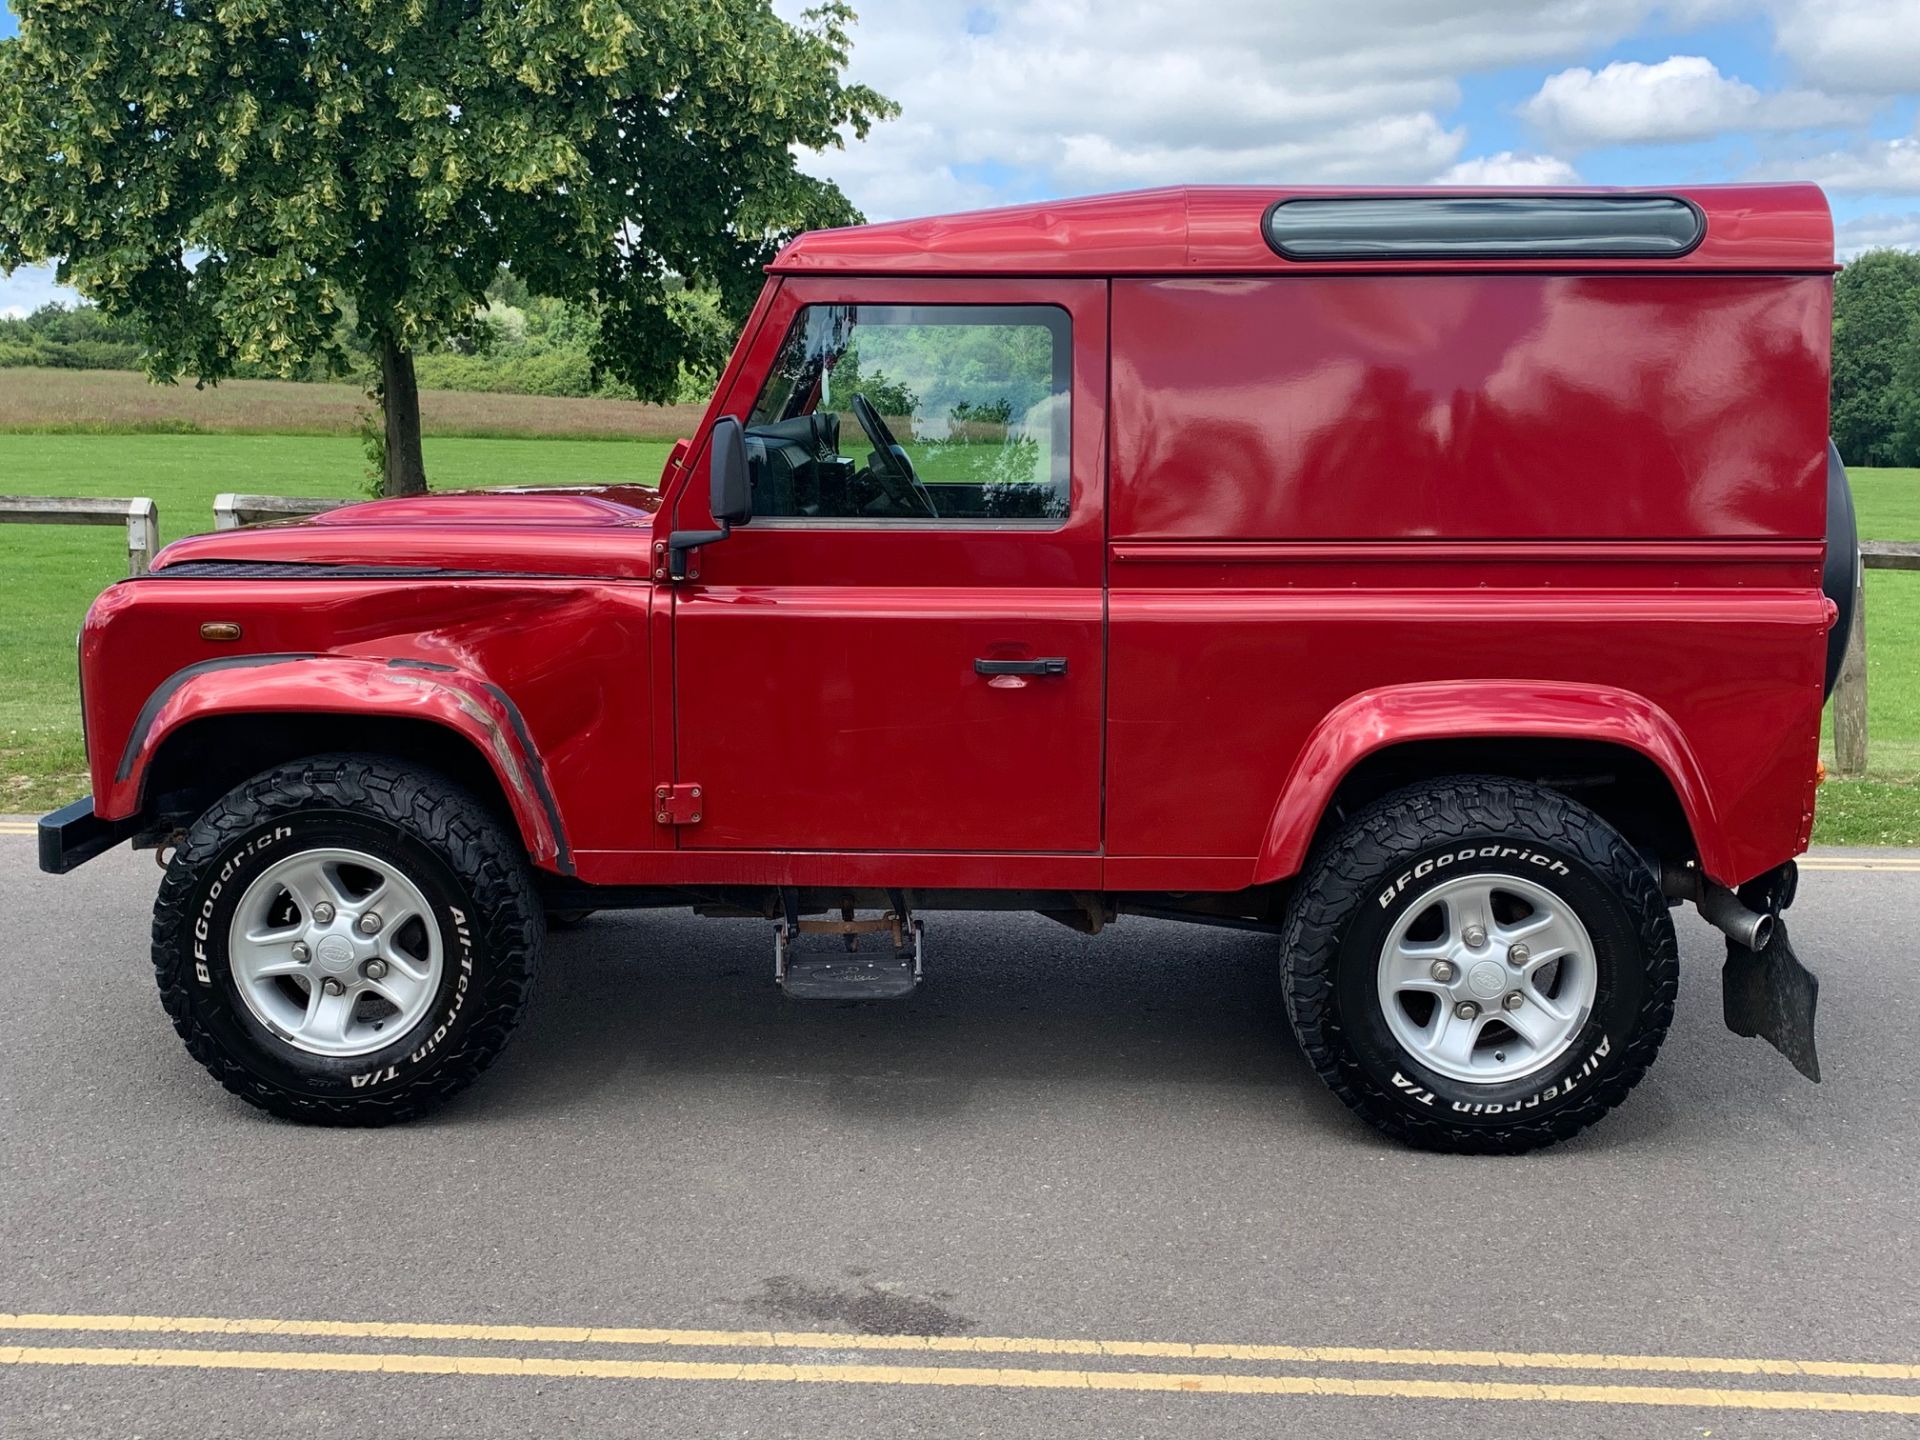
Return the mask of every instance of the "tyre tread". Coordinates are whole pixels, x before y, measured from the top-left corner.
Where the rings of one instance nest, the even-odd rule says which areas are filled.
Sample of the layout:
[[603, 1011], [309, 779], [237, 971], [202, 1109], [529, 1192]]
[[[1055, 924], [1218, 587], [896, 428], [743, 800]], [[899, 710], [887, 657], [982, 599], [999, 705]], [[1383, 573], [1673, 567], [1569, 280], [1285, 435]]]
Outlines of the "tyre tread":
[[[1340, 828], [1311, 858], [1289, 907], [1283, 931], [1283, 993], [1290, 1022], [1305, 1054], [1323, 1081], [1348, 1107], [1390, 1136], [1419, 1148], [1449, 1152], [1518, 1154], [1566, 1139], [1603, 1117], [1639, 1083], [1657, 1054], [1672, 1019], [1678, 983], [1677, 944], [1668, 908], [1647, 861], [1602, 817], [1558, 792], [1500, 777], [1463, 777], [1421, 782], [1380, 799]], [[1414, 852], [1491, 829], [1518, 829], [1580, 856], [1614, 892], [1633, 917], [1635, 937], [1647, 975], [1643, 1003], [1621, 1060], [1586, 1095], [1535, 1120], [1488, 1127], [1463, 1126], [1413, 1111], [1363, 1069], [1340, 1036], [1333, 975], [1345, 923], [1386, 872]]]
[[[543, 935], [543, 912], [524, 851], [477, 798], [432, 770], [376, 757], [342, 754], [308, 758], [270, 769], [238, 786], [195, 821], [168, 864], [154, 907], [152, 954], [161, 1002], [189, 1052], [225, 1089], [258, 1108], [312, 1125], [382, 1126], [418, 1118], [464, 1090], [498, 1057], [528, 1009]], [[197, 874], [229, 846], [266, 822], [319, 806], [374, 814], [408, 831], [438, 852], [474, 897], [474, 925], [490, 963], [479, 984], [480, 1012], [455, 1045], [416, 1082], [393, 1091], [335, 1099], [292, 1094], [248, 1070], [203, 1022], [193, 1005], [183, 940], [190, 935]]]

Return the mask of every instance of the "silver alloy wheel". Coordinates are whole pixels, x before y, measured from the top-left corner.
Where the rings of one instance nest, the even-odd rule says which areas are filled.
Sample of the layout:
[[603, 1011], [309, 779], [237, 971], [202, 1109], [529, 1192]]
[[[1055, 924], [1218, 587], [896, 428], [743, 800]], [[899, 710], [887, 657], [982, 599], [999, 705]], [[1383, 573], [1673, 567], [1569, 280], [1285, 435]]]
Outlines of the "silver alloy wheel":
[[240, 996], [254, 1016], [288, 1044], [317, 1056], [352, 1057], [383, 1049], [408, 1032], [429, 1011], [441, 982], [444, 959], [441, 932], [423, 892], [390, 862], [359, 851], [318, 847], [281, 858], [252, 882], [240, 898], [229, 929], [229, 965]]
[[1480, 873], [1459, 876], [1424, 893], [1399, 919], [1381, 947], [1377, 994], [1393, 1037], [1423, 1066], [1455, 1080], [1486, 1084], [1520, 1080], [1547, 1068], [1565, 1052], [1584, 1027], [1597, 995], [1598, 967], [1589, 933], [1565, 900], [1538, 882], [1505, 874]]

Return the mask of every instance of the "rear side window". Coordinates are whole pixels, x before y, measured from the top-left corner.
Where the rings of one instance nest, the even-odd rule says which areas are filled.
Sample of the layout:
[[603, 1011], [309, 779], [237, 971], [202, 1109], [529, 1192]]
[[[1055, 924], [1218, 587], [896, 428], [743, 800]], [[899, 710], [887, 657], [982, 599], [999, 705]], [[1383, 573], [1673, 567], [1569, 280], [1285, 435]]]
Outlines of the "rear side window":
[[913, 522], [1054, 521], [1067, 516], [1070, 484], [1071, 323], [1065, 311], [1049, 306], [810, 305], [796, 315], [750, 417], [747, 434], [765, 447], [754, 494], [754, 515], [775, 518]]
[[1293, 260], [1526, 259], [1674, 258], [1690, 252], [1704, 238], [1705, 218], [1696, 206], [1675, 196], [1548, 196], [1299, 198], [1280, 202], [1269, 208], [1264, 223], [1267, 241], [1280, 255]]

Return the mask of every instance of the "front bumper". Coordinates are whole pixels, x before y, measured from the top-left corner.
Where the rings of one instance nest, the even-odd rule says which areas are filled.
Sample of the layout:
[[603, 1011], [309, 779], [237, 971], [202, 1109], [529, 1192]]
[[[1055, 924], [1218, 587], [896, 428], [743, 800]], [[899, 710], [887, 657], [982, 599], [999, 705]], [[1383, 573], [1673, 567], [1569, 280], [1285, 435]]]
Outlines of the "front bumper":
[[143, 827], [135, 820], [106, 821], [95, 815], [91, 795], [40, 818], [38, 829], [40, 869], [48, 874], [63, 874], [131, 838]]

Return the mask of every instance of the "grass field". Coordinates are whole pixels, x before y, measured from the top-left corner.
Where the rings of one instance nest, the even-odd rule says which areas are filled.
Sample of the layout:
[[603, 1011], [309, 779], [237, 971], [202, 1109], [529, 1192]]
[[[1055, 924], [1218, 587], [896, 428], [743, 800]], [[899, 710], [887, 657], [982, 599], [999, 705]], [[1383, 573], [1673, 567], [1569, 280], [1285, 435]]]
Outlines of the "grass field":
[[[1920, 845], [1920, 572], [1869, 570], [1866, 575], [1869, 736], [1869, 774], [1865, 779], [1831, 780], [1821, 789], [1815, 839], [1829, 843]], [[1920, 541], [1920, 469], [1859, 469], [1850, 472], [1862, 539]], [[1823, 736], [1823, 753], [1831, 770], [1833, 764], [1830, 715]]]
[[[271, 435], [354, 435], [369, 401], [357, 385], [234, 380], [198, 391], [190, 384], [157, 386], [130, 372], [0, 368], [0, 433], [221, 433]], [[425, 390], [420, 393], [423, 429], [428, 436], [597, 439], [668, 438], [691, 433], [701, 417], [703, 406], [653, 406], [618, 400]]]
[[[73, 639], [92, 596], [125, 571], [119, 532], [111, 528], [0, 527], [0, 573], [7, 610], [0, 636], [0, 811], [32, 811], [62, 803], [88, 788], [77, 728]], [[0, 433], [0, 492], [52, 495], [147, 495], [157, 502], [164, 539], [211, 528], [211, 499], [221, 491], [346, 497], [363, 493], [363, 456], [351, 434], [323, 435], [42, 433]], [[1822, 791], [1816, 839], [1828, 843], [1920, 845], [1920, 572], [1871, 571], [1868, 575], [1870, 775], [1864, 780], [1830, 781]], [[655, 480], [670, 446], [665, 440], [459, 439], [443, 435], [426, 441], [427, 468], [434, 487]], [[1920, 540], [1920, 470], [1859, 470], [1852, 475], [1864, 538]], [[0, 371], [0, 418], [12, 402], [6, 388], [18, 375], [56, 373], [71, 381], [94, 373]], [[534, 397], [458, 396], [493, 411]], [[536, 406], [620, 407], [621, 401], [533, 401]], [[317, 391], [345, 387], [267, 386], [268, 391]]]

